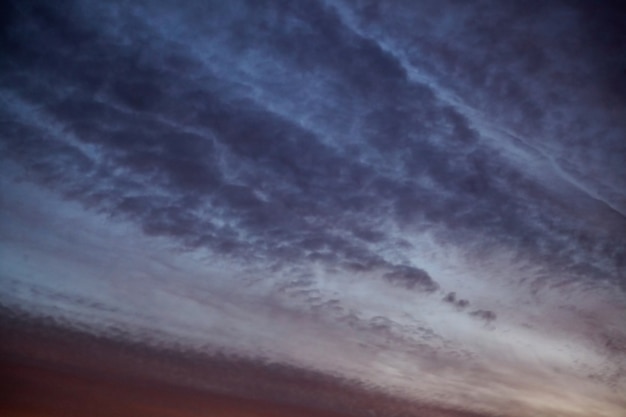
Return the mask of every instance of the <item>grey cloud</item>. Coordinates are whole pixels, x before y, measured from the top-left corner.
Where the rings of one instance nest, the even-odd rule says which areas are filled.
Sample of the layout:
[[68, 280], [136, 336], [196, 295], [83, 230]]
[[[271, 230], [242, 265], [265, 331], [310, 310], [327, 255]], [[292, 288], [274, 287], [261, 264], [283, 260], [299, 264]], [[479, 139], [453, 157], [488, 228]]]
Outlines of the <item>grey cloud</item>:
[[488, 323], [490, 323], [496, 320], [497, 318], [497, 314], [492, 311], [488, 310], [484, 310], [479, 310], [471, 311], [470, 316], [483, 320]]
[[[436, 29], [441, 19], [423, 6], [381, 5], [374, 9], [359, 6], [279, 3], [194, 6], [171, 9], [167, 2], [131, 8], [116, 3], [98, 6], [101, 18], [94, 22], [87, 4], [69, 2], [67, 8], [37, 1], [18, 4], [1, 37], [7, 56], [0, 75], [1, 89], [37, 110], [24, 110], [13, 100], [3, 101], [0, 145], [5, 157], [21, 165], [30, 178], [94, 209], [138, 222], [147, 233], [171, 236], [189, 247], [206, 247], [229, 255], [318, 261], [364, 269], [387, 267], [388, 261], [376, 254], [379, 247], [395, 245], [378, 219], [385, 219], [401, 228], [439, 230], [447, 241], [466, 246], [509, 243], [528, 256], [577, 273], [626, 281], [619, 271], [626, 258], [626, 248], [620, 235], [626, 220], [615, 213], [599, 226], [588, 225], [582, 216], [600, 212], [600, 200], [578, 195], [588, 201], [578, 207], [506, 158], [509, 135], [494, 145], [467, 106], [476, 109], [537, 146], [530, 138], [556, 135], [551, 103], [536, 85], [548, 85], [557, 98], [563, 92], [562, 81], [548, 82], [556, 71], [566, 71], [570, 57], [550, 53], [580, 40], [546, 41], [547, 28], [560, 9], [556, 6], [529, 7], [516, 3], [493, 11], [481, 6], [459, 10], [458, 25], [447, 36], [460, 42], [448, 43]], [[571, 175], [597, 182], [579, 158], [587, 149], [582, 140], [571, 139], [583, 147], [573, 147], [570, 155], [556, 148], [555, 159], [572, 157]], [[519, 14], [524, 22], [544, 17], [524, 35], [503, 30], [512, 16]], [[419, 273], [389, 272], [396, 285], [410, 286], [412, 274], [417, 287], [432, 288]], [[602, 193], [619, 199], [615, 180], [620, 172], [613, 161]], [[601, 145], [594, 152], [594, 166], [623, 151]], [[584, 116], [585, 131], [592, 134], [606, 119]], [[611, 120], [607, 143], [625, 131]], [[576, 24], [565, 20], [562, 30], [570, 34]], [[423, 81], [411, 74], [412, 69], [424, 75]]]
[[[594, 102], [595, 108], [606, 108], [609, 96], [615, 98], [619, 89], [609, 92], [605, 87], [607, 78], [607, 67], [614, 74], [623, 72], [623, 66], [612, 57], [621, 56], [626, 47], [619, 29], [626, 20], [622, 9], [611, 2], [600, 5], [588, 5], [576, 2], [557, 2], [529, 5], [523, 2], [513, 2], [494, 8], [485, 3], [469, 9], [455, 2], [446, 2], [449, 12], [455, 15], [455, 25], [441, 27], [441, 31], [429, 31], [438, 25], [440, 7], [431, 7], [429, 2], [412, 5], [380, 7], [376, 21], [367, 20], [367, 10], [338, 1], [338, 9], [357, 23], [351, 25], [368, 37], [382, 40], [397, 56], [405, 56], [408, 63], [431, 81], [433, 87], [446, 97], [463, 97], [464, 104], [486, 112], [488, 116], [482, 120], [487, 123], [502, 122], [503, 126], [524, 136], [534, 146], [542, 147], [538, 137], [549, 137], [554, 144], [548, 152], [552, 157], [564, 155], [585, 167], [586, 171], [610, 164], [610, 180], [605, 177], [616, 189], [623, 188], [624, 168], [613, 165], [615, 160], [606, 153], [593, 162], [587, 156], [599, 148], [590, 144], [592, 137], [623, 152], [621, 142], [624, 126], [617, 114], [592, 110], [588, 105], [579, 104]], [[593, 188], [600, 188], [599, 179], [585, 178]], [[457, 105], [458, 100], [449, 100], [461, 113], [467, 107]], [[615, 203], [621, 200], [607, 191], [606, 197]], [[416, 25], [427, 28], [422, 31], [409, 30]], [[582, 181], [586, 174], [578, 173], [577, 178]], [[567, 122], [557, 120], [567, 114]], [[604, 70], [597, 69], [599, 61]], [[607, 30], [598, 30], [601, 24]]]
[[427, 272], [419, 268], [407, 266], [395, 266], [391, 272], [385, 273], [383, 277], [393, 285], [402, 287], [410, 290], [414, 289], [427, 292], [434, 292], [439, 288], [438, 284], [434, 281]]
[[[432, 296], [439, 288], [438, 278], [419, 268], [420, 248], [406, 241], [426, 231], [431, 239], [478, 263], [496, 248], [511, 251], [513, 263], [538, 265], [524, 283], [539, 298], [541, 290], [576, 281], [576, 290], [616, 283], [626, 292], [626, 172], [624, 76], [622, 15], [608, 6], [566, 1], [512, 1], [496, 6], [484, 1], [469, 5], [451, 0], [408, 2], [179, 1], [119, 2], [24, 0], [3, 3], [0, 18], [0, 174], [35, 182], [93, 211], [134, 223], [147, 234], [165, 237], [183, 249], [206, 249], [241, 266], [256, 260], [284, 279], [273, 295], [302, 302], [317, 319], [321, 314], [347, 329], [436, 357], [422, 342], [445, 346], [448, 342], [432, 330], [353, 310], [346, 302], [317, 290], [316, 276], [309, 265], [342, 272], [355, 279], [374, 276], [395, 292], [407, 290], [416, 296]], [[477, 326], [498, 321], [497, 314], [465, 299], [460, 286], [436, 302], [472, 318]], [[618, 336], [605, 336], [603, 349], [616, 359], [625, 342]], [[105, 307], [80, 298], [62, 299], [51, 293], [48, 298], [103, 312]]]
[[456, 294], [456, 292], [449, 292], [443, 299], [444, 302], [454, 305], [457, 309], [461, 310], [465, 308], [470, 304], [468, 300], [464, 299], [457, 299]]
[[454, 292], [449, 292], [442, 300], [448, 303], [455, 303], [456, 301], [456, 293]]

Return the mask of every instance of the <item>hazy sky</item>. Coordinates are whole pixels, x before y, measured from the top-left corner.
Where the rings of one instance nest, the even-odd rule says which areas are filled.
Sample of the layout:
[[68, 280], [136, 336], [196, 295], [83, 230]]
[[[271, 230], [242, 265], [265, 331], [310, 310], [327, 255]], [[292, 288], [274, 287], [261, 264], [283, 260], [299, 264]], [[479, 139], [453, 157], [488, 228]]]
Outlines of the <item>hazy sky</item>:
[[[622, 417], [626, 408], [626, 17], [613, 1], [312, 1], [139, 1], [24, 1], [3, 2], [0, 51], [0, 297], [3, 320], [47, 323], [49, 338], [65, 330], [79, 347], [81, 334], [155, 352], [235, 367], [221, 389], [238, 396], [330, 412], [377, 416]], [[214, 376], [173, 371], [147, 365], [136, 373], [192, 390], [218, 391]], [[341, 406], [357, 390], [360, 396], [398, 401], [404, 414], [393, 414], [381, 399], [349, 409]], [[322, 399], [297, 385], [312, 375], [338, 388]], [[276, 372], [288, 372], [291, 383], [274, 383]], [[71, 352], [55, 356], [60, 368]], [[83, 372], [99, 374], [93, 363]]]

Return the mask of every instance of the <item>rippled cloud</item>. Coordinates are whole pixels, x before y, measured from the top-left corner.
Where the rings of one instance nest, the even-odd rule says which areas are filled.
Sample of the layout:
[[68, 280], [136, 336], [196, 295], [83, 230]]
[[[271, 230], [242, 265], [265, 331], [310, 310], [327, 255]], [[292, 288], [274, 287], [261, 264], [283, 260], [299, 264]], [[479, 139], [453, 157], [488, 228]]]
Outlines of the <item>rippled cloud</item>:
[[[0, 47], [0, 135], [4, 256], [2, 304], [54, 316], [76, 315], [74, 324], [100, 330], [115, 325], [143, 340], [186, 339], [189, 350], [221, 349], [355, 378], [402, 397], [471, 412], [492, 413], [510, 399], [511, 417], [547, 411], [571, 416], [607, 407], [603, 415], [614, 416], [614, 393], [626, 384], [623, 348], [626, 280], [626, 103], [623, 14], [611, 1], [596, 6], [581, 2], [401, 2], [345, 1], [113, 2], [70, 1], [54, 4], [35, 0], [5, 4]], [[555, 400], [559, 393], [588, 385], [590, 394], [570, 409]], [[461, 395], [477, 374], [486, 381], [484, 391]], [[554, 383], [554, 396], [527, 388], [547, 378]], [[561, 374], [583, 382], [573, 389]]]

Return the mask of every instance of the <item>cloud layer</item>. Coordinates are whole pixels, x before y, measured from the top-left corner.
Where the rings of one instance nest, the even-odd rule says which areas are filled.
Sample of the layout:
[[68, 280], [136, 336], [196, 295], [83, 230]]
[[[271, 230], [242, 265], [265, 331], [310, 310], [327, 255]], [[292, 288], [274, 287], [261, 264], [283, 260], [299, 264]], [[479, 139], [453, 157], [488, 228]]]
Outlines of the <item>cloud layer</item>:
[[[181, 338], [193, 349], [229, 349], [327, 372], [331, 369], [415, 401], [426, 401], [479, 412], [493, 412], [504, 406], [497, 398], [508, 398], [512, 417], [538, 413], [614, 416], [614, 394], [626, 384], [623, 315], [626, 309], [626, 111], [621, 13], [610, 5], [591, 6], [584, 2], [417, 2], [326, 1], [322, 2], [257, 1], [183, 2], [16, 2], [5, 5], [0, 68], [0, 152], [2, 156], [4, 265], [0, 301], [7, 306], [25, 305], [42, 315], [75, 316], [75, 324], [103, 330], [114, 325], [143, 340]], [[547, 378], [555, 385], [553, 397], [524, 400], [541, 393], [528, 387]], [[588, 393], [570, 409], [554, 400], [565, 392]], [[485, 390], [461, 395], [477, 376], [487, 381]], [[346, 349], [334, 358], [327, 352]]]

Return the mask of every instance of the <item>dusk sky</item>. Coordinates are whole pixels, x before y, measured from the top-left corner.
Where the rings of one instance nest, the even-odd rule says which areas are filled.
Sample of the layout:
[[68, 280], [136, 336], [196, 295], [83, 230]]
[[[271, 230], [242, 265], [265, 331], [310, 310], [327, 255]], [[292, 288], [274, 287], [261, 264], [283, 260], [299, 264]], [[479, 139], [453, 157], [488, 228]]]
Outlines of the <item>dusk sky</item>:
[[461, 417], [625, 417], [626, 410], [626, 14], [617, 1], [535, 0], [344, 0], [176, 0], [18, 0], [2, 2], [0, 49], [0, 341], [0, 414], [14, 416]]

